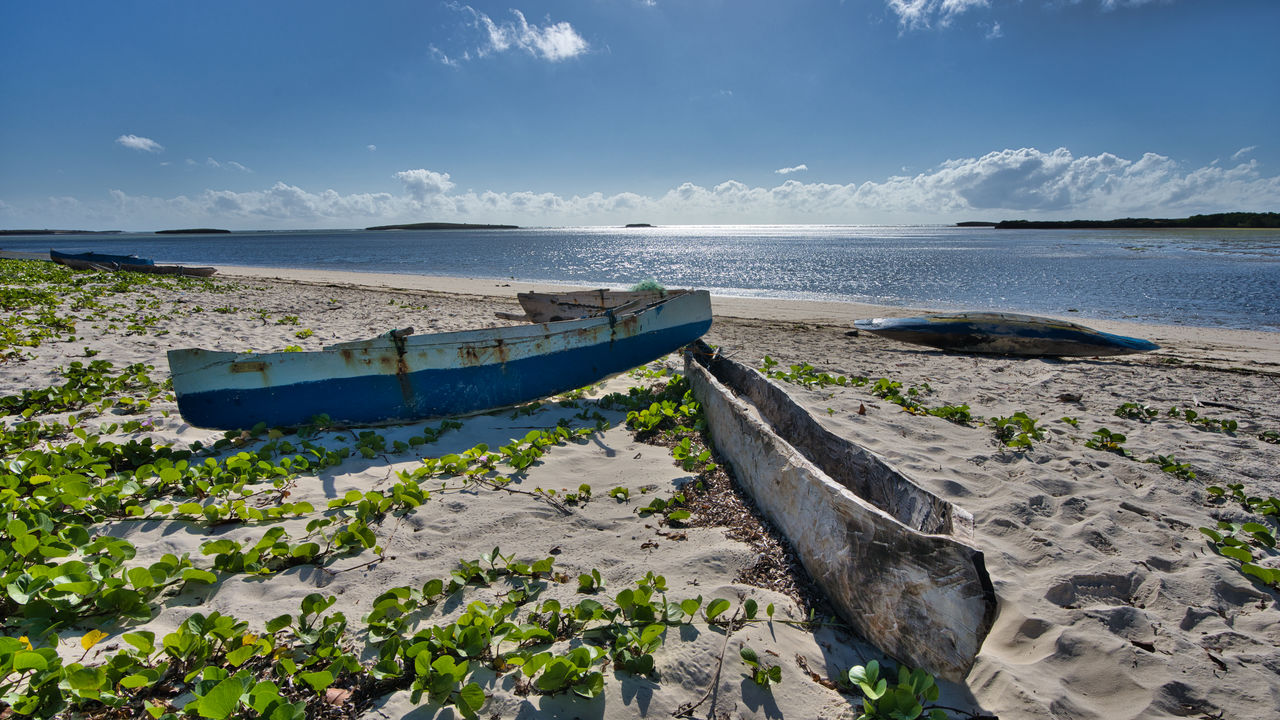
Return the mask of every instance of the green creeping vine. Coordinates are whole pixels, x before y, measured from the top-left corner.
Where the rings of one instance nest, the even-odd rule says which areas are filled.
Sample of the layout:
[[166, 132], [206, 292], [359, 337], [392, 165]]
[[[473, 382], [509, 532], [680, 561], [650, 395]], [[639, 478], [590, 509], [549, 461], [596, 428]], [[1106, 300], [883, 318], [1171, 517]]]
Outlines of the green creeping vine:
[[[197, 289], [216, 292], [231, 289], [237, 286], [207, 279], [131, 273], [76, 272], [60, 265], [44, 261], [0, 259], [0, 310], [5, 314], [5, 322], [0, 324], [0, 363], [30, 357], [25, 348], [36, 348], [50, 340], [74, 341], [78, 322], [95, 322], [108, 317], [106, 326], [95, 325], [96, 330], [109, 332], [123, 329], [126, 334], [165, 334], [165, 330], [154, 330], [160, 319], [186, 314], [180, 307], [171, 307], [165, 316], [155, 313], [161, 304], [151, 292], [156, 289]], [[75, 314], [86, 310], [92, 313], [82, 318]], [[113, 311], [122, 311], [121, 316], [109, 317]], [[128, 298], [132, 300], [132, 309], [125, 303]]]
[[863, 693], [863, 710], [857, 720], [913, 720], [923, 715], [931, 720], [945, 720], [946, 712], [939, 707], [927, 708], [922, 703], [936, 701], [940, 695], [934, 677], [919, 669], [912, 670], [904, 666], [899, 667], [896, 685], [890, 686], [887, 679], [880, 676], [880, 664], [872, 659], [864, 666], [855, 666], [848, 671], [847, 680]]
[[1203, 527], [1199, 528], [1200, 532], [1208, 537], [1210, 547], [1219, 554], [1237, 561], [1239, 570], [1243, 575], [1249, 576], [1274, 589], [1280, 589], [1280, 569], [1264, 566], [1257, 563], [1256, 551], [1265, 557], [1274, 558], [1276, 554], [1276, 540], [1272, 529], [1259, 523], [1248, 522], [1241, 524], [1219, 521], [1216, 528]]
[[1237, 420], [1206, 417], [1202, 417], [1194, 410], [1173, 406], [1166, 412], [1169, 417], [1179, 418], [1202, 429], [1215, 432], [1234, 433], [1238, 428]]
[[873, 383], [868, 377], [835, 375], [817, 372], [812, 364], [804, 363], [791, 365], [789, 371], [777, 370], [778, 361], [766, 355], [761, 362], [761, 372], [771, 378], [812, 388], [824, 388], [829, 386], [850, 387], [871, 385], [870, 393], [901, 407], [907, 412], [917, 415], [928, 415], [941, 418], [960, 425], [969, 425], [973, 420], [969, 405], [947, 405], [931, 408], [923, 404], [919, 399], [933, 391], [927, 382], [906, 388], [905, 393], [901, 382], [885, 378], [878, 379]]
[[996, 438], [1005, 446], [1017, 449], [1029, 449], [1035, 440], [1042, 440], [1045, 436], [1045, 431], [1037, 425], [1038, 421], [1030, 417], [1023, 411], [1019, 411], [1008, 417], [990, 417], [989, 422], [995, 429]]

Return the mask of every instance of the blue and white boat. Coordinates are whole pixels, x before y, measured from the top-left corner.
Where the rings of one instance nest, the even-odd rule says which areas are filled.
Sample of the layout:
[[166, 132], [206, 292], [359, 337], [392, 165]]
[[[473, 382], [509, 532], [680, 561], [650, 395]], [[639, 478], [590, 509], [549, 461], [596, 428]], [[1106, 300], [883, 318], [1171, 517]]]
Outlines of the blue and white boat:
[[170, 350], [168, 358], [179, 409], [185, 420], [194, 426], [227, 430], [249, 428], [262, 421], [269, 426], [300, 426], [323, 414], [337, 425], [382, 424], [481, 412], [518, 404], [578, 388], [661, 357], [701, 337], [712, 325], [710, 300], [707, 291], [691, 291], [638, 307], [614, 309], [595, 316], [566, 321], [414, 336], [411, 329], [391, 331], [372, 339], [329, 346], [321, 351], [242, 354], [201, 349]]
[[1028, 356], [1073, 357], [1109, 356], [1145, 352], [1159, 349], [1158, 345], [1148, 340], [1107, 333], [1063, 320], [1009, 313], [948, 313], [906, 318], [877, 318], [854, 321], [855, 328], [895, 340], [959, 352]]
[[49, 253], [51, 260], [62, 264], [79, 263], [99, 265], [114, 269], [118, 266], [147, 266], [154, 265], [154, 260], [147, 258], [142, 258], [135, 255], [123, 255], [93, 252], [73, 253], [67, 253], [51, 249]]

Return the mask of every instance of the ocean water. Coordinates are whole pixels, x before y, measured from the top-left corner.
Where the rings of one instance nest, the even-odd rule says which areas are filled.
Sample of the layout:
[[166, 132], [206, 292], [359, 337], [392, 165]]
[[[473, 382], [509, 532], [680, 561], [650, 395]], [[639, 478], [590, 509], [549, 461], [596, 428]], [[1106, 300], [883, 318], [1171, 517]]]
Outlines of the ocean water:
[[941, 226], [672, 226], [648, 228], [574, 227], [484, 231], [301, 231], [190, 235], [121, 234], [0, 237], [0, 248], [27, 252], [62, 251], [132, 252], [160, 263], [261, 266], [469, 277], [621, 287], [652, 277], [667, 287], [698, 287], [722, 295], [866, 302], [894, 306], [1003, 311], [1133, 320], [1156, 323], [1260, 329], [1280, 332], [1280, 230], [1003, 230]]

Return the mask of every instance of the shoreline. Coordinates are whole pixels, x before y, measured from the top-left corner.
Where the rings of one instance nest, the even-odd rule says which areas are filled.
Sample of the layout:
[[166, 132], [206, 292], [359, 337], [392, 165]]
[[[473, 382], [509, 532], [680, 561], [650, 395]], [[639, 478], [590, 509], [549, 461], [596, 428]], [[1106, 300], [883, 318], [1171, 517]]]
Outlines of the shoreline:
[[[271, 280], [312, 285], [337, 285], [395, 291], [422, 292], [495, 299], [514, 302], [518, 293], [593, 289], [598, 286], [536, 283], [500, 279], [238, 266], [218, 266], [217, 278]], [[1280, 333], [1230, 328], [1159, 324], [1051, 315], [1056, 318], [1080, 323], [1099, 330], [1151, 339], [1165, 348], [1178, 347], [1208, 361], [1259, 365], [1280, 373]], [[937, 310], [850, 302], [737, 297], [712, 294], [713, 317], [774, 323], [787, 322], [852, 327], [853, 320], [870, 317], [904, 317]]]

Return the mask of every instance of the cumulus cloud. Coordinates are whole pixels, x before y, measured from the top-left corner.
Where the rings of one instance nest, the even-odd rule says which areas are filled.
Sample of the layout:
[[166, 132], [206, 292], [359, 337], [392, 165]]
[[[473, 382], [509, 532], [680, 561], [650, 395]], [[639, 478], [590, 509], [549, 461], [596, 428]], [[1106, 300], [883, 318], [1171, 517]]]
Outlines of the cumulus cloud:
[[366, 146], [368, 151], [373, 152], [377, 151], [377, 146], [374, 144], [369, 144]]
[[450, 175], [446, 173], [440, 173], [424, 169], [415, 169], [396, 173], [394, 177], [402, 182], [409, 196], [422, 203], [443, 195], [454, 187], [454, 183], [450, 181]]
[[[567, 21], [553, 22], [548, 18], [546, 25], [541, 26], [530, 23], [519, 9], [511, 9], [512, 20], [505, 22], [494, 21], [489, 15], [478, 11], [470, 6], [453, 3], [450, 7], [471, 17], [470, 27], [478, 32], [480, 36], [474, 49], [474, 57], [482, 57], [515, 49], [524, 51], [537, 58], [554, 62], [562, 61], [584, 54], [590, 48], [587, 42]], [[447, 65], [456, 66], [473, 58], [472, 51], [468, 49], [452, 56], [432, 44], [429, 48], [437, 60]]]
[[641, 216], [660, 223], [893, 223], [950, 222], [977, 217], [1045, 219], [1102, 218], [1133, 216], [1176, 217], [1205, 212], [1272, 210], [1280, 204], [1280, 176], [1262, 174], [1257, 161], [1238, 158], [1228, 167], [1215, 164], [1188, 170], [1169, 157], [1152, 153], [1129, 159], [1109, 153], [1077, 156], [1063, 147], [1050, 151], [1024, 148], [999, 150], [975, 157], [950, 159], [926, 171], [861, 182], [809, 184], [788, 178], [775, 187], [754, 186], [732, 179], [708, 186], [685, 182], [655, 196], [634, 193], [567, 195], [529, 190], [515, 192], [457, 191], [449, 173], [420, 168], [395, 173], [402, 191], [341, 194], [333, 190], [313, 191], [281, 181], [259, 191], [206, 190], [200, 194], [161, 198], [112, 191], [109, 201], [83, 201], [76, 198], [49, 198], [41, 202], [0, 204], [0, 217], [11, 224], [39, 226], [50, 217], [85, 226], [122, 226], [213, 225], [242, 228], [354, 227], [424, 220], [498, 222], [532, 225], [615, 224]]
[[131, 134], [126, 134], [118, 137], [115, 142], [127, 148], [140, 151], [155, 153], [162, 152], [164, 147], [152, 139]]
[[774, 173], [782, 175], [788, 175], [797, 172], [806, 171], [808, 170], [807, 165], [802, 163], [796, 166], [777, 169]]

